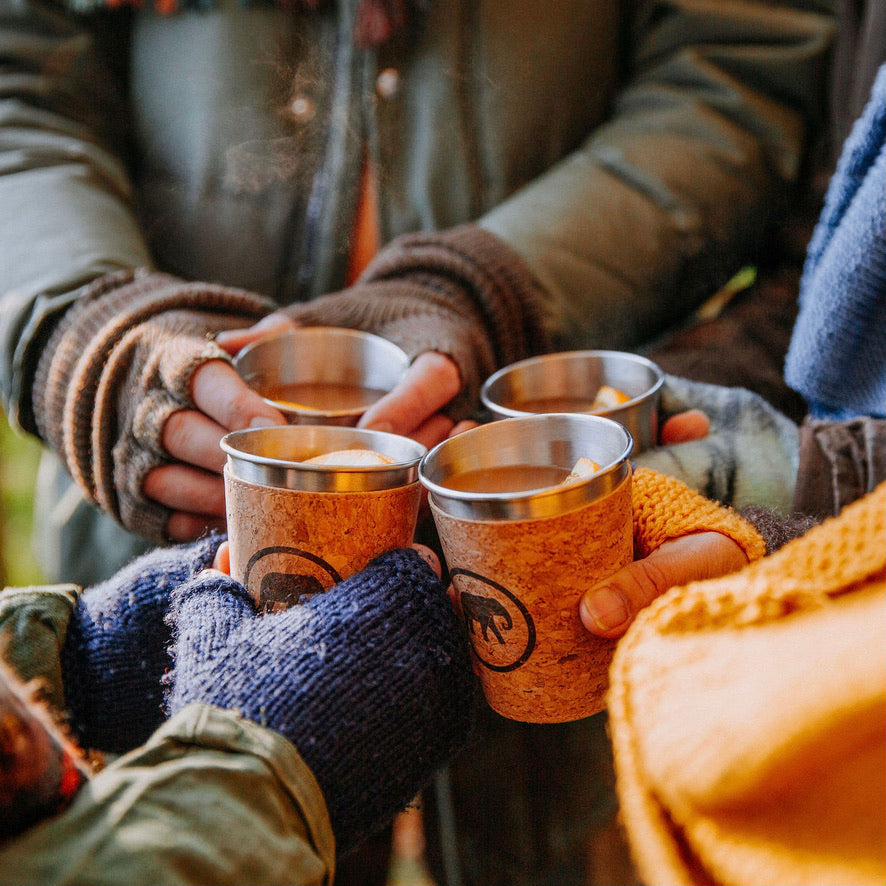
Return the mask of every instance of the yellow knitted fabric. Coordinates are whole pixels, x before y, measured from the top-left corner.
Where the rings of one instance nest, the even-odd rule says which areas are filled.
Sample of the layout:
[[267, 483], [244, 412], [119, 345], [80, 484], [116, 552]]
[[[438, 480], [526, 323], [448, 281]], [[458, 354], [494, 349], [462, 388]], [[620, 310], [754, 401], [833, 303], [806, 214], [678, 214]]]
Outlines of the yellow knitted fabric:
[[640, 875], [647, 884], [771, 884], [775, 886], [886, 883], [886, 507], [886, 484], [772, 555], [730, 576], [673, 589], [643, 611], [617, 648], [610, 674], [609, 712], [622, 814]]
[[755, 528], [747, 521], [731, 509], [710, 500], [695, 492], [682, 482], [641, 466], [633, 475], [632, 498], [635, 553], [636, 558], [646, 557], [668, 540], [703, 531], [716, 531], [730, 538], [742, 547], [750, 563], [765, 555], [765, 543]]

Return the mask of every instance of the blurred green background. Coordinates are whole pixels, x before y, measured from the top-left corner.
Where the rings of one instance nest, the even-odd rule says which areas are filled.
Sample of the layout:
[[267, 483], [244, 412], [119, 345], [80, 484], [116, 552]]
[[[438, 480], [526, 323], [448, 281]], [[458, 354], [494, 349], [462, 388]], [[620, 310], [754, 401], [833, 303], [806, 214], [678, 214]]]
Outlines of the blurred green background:
[[36, 473], [40, 450], [40, 445], [36, 440], [12, 429], [4, 414], [0, 412], [0, 586], [13, 585], [22, 586], [41, 582], [43, 578], [31, 548], [32, 506]]

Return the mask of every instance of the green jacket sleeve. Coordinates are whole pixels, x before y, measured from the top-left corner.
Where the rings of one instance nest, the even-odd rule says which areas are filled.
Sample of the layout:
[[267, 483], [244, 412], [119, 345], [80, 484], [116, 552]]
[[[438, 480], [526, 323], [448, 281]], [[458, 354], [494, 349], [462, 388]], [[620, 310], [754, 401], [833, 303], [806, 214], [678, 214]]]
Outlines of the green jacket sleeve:
[[325, 804], [314, 777], [293, 746], [282, 737], [228, 711], [196, 703], [182, 710], [141, 747], [115, 761], [91, 779], [64, 813], [35, 826], [16, 839], [0, 847], [0, 881], [27, 884], [97, 884], [143, 886], [209, 886], [213, 884], [329, 886], [334, 873], [334, 844]]
[[[68, 810], [39, 824], [12, 841], [0, 844], [0, 882], [27, 884], [129, 884], [133, 886], [239, 884], [326, 886], [333, 881], [335, 854], [334, 841], [324, 799], [313, 775], [292, 744], [279, 735], [229, 711], [196, 703], [185, 708], [160, 728], [146, 744], [110, 764], [83, 786]], [[24, 680], [41, 679], [51, 703], [62, 709], [63, 699], [59, 655], [79, 590], [75, 585], [6, 590], [0, 593], [0, 630], [6, 659]]]
[[0, 2], [0, 134], [0, 205], [4, 219], [0, 271], [0, 386], [8, 416], [35, 433], [29, 421], [30, 380], [25, 365], [25, 348], [39, 339], [42, 323], [72, 302], [78, 287], [106, 272], [152, 264], [133, 209], [131, 185], [121, 157], [124, 133], [117, 130], [124, 116], [122, 82], [111, 62], [102, 67], [96, 40], [126, 23], [109, 18], [106, 27], [90, 32], [48, 5], [26, 0], [22, 3]]
[[[633, 51], [609, 118], [575, 152], [484, 217], [480, 223], [521, 253], [547, 292], [547, 323], [558, 347], [631, 346], [680, 318], [711, 293], [710, 280], [725, 282], [763, 245], [766, 226], [773, 220], [789, 186], [796, 183], [808, 137], [823, 111], [824, 83], [833, 25], [827, 2], [749, 2], [745, 0], [646, 0], [638, 2], [628, 43]], [[617, 306], [634, 305], [629, 316]]]
[[60, 652], [65, 640], [69, 622], [80, 591], [79, 586], [71, 584], [23, 588], [5, 588], [0, 595], [0, 652], [7, 663], [24, 682], [39, 681], [47, 701], [58, 710], [64, 710], [65, 706], [60, 659]]

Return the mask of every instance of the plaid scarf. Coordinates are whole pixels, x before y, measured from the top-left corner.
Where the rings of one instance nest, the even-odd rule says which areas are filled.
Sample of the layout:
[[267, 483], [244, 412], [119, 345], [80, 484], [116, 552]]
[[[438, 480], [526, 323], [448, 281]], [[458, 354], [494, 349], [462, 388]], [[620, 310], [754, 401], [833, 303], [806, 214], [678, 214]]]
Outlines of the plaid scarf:
[[[355, 17], [354, 44], [361, 48], [371, 48], [380, 46], [387, 42], [391, 36], [405, 25], [412, 14], [426, 7], [430, 0], [358, 0]], [[215, 8], [216, 0], [67, 0], [67, 7], [75, 13], [89, 13], [106, 8], [151, 6], [161, 15], [171, 15], [184, 10], [198, 10], [207, 11]], [[315, 12], [328, 5], [335, 0], [241, 0], [245, 6], [275, 6], [301, 12]]]

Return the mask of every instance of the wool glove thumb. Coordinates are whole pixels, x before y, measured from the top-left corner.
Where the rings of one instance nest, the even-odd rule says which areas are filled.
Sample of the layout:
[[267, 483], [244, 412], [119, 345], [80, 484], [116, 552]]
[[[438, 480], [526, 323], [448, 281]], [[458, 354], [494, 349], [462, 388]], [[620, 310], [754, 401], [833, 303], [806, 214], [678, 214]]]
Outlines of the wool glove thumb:
[[440, 581], [413, 550], [395, 550], [376, 558], [366, 569], [332, 588], [284, 611], [259, 616], [245, 589], [227, 576], [210, 572], [175, 590], [171, 619], [175, 628], [173, 688], [169, 700], [170, 714], [195, 701], [238, 710], [246, 717], [283, 735], [292, 742], [313, 772], [324, 794], [340, 855], [391, 820], [467, 740], [473, 722], [477, 693], [465, 634]]
[[115, 753], [125, 752], [144, 742], [164, 719], [162, 677], [172, 664], [169, 652], [171, 632], [165, 621], [172, 590], [210, 565], [223, 536], [216, 534], [191, 544], [157, 549], [140, 557], [101, 584], [86, 589], [80, 597], [71, 617], [61, 655], [62, 677], [71, 725], [84, 747]]

